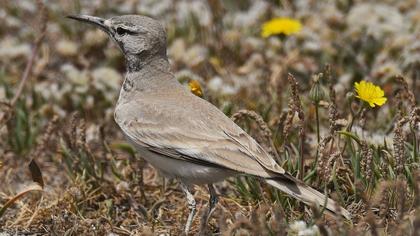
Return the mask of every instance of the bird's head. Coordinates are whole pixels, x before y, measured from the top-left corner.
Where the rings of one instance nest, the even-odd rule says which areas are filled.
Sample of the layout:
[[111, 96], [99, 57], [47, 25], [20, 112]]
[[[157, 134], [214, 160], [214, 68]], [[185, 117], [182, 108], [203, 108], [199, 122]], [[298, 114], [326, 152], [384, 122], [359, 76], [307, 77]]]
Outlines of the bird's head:
[[146, 16], [134, 15], [129, 15], [117, 16], [107, 19], [103, 19], [98, 17], [83, 15], [72, 15], [67, 17], [69, 18], [97, 26], [98, 27], [105, 32], [116, 42], [127, 57], [135, 57], [142, 60], [146, 60], [149, 58], [156, 56], [162, 56], [166, 57], [166, 33], [163, 26], [158, 21]]

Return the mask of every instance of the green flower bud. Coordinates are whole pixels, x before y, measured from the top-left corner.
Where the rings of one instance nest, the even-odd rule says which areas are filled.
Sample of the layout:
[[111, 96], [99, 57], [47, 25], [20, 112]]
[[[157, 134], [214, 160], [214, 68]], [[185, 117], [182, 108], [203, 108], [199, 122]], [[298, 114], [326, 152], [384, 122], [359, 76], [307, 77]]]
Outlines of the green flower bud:
[[322, 100], [325, 98], [325, 92], [320, 82], [320, 77], [322, 77], [322, 74], [318, 74], [320, 75], [315, 75], [313, 78], [313, 84], [309, 94], [309, 97], [313, 103], [317, 104]]

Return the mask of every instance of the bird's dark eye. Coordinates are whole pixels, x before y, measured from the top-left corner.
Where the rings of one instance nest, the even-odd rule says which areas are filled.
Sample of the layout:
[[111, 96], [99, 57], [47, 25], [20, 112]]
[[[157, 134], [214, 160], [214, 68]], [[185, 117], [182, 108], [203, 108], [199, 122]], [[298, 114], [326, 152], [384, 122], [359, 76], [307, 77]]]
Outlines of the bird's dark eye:
[[116, 33], [121, 36], [125, 35], [125, 34], [129, 33], [129, 31], [121, 27], [117, 27], [116, 29]]

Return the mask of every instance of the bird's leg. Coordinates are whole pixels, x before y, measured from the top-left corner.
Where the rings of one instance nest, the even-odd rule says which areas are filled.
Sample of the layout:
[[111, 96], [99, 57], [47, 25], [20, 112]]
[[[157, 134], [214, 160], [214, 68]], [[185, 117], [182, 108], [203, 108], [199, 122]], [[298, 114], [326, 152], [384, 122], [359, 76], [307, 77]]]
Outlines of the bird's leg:
[[185, 184], [181, 183], [181, 187], [183, 191], [186, 195], [188, 203], [188, 208], [189, 206], [190, 212], [186, 223], [185, 230], [185, 234], [188, 235], [189, 230], [191, 226], [194, 216], [196, 212], [196, 202], [193, 195]]
[[207, 224], [209, 220], [211, 215], [213, 212], [218, 201], [218, 197], [214, 187], [212, 184], [208, 184], [209, 194], [210, 192], [209, 206], [208, 213], [206, 219], [206, 224]]

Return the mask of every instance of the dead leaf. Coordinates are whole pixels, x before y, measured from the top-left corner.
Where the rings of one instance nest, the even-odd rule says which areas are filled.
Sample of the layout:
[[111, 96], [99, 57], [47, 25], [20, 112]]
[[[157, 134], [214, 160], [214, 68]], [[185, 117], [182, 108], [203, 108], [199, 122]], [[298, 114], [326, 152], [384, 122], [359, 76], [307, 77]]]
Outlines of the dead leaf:
[[30, 173], [31, 171], [32, 180], [37, 183], [43, 188], [44, 188], [44, 184], [43, 180], [42, 173], [39, 167], [35, 161], [36, 160], [32, 159], [28, 167], [29, 167]]

